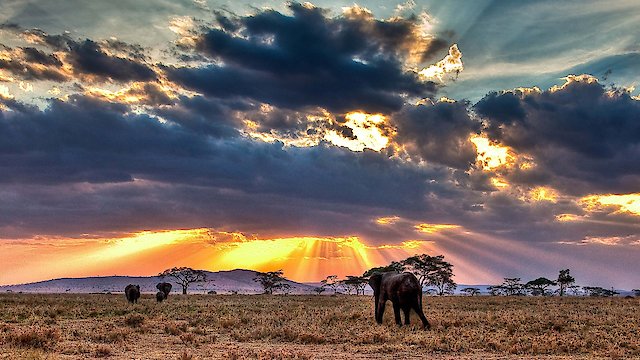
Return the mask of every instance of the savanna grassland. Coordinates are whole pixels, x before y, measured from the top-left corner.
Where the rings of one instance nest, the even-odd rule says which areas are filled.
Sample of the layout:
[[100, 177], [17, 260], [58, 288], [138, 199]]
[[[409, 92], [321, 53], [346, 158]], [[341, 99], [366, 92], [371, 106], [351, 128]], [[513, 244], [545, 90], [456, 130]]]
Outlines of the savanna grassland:
[[412, 313], [412, 326], [399, 328], [394, 325], [392, 308], [388, 306], [383, 325], [375, 325], [372, 313], [372, 299], [368, 296], [171, 295], [167, 302], [157, 304], [149, 295], [144, 295], [136, 305], [127, 304], [123, 295], [75, 295], [1, 294], [0, 299], [0, 358], [59, 359], [87, 358], [168, 359], [225, 359], [260, 358], [264, 359], [367, 358], [612, 358], [640, 357], [640, 299], [604, 298], [463, 297], [424, 298], [425, 313], [434, 327], [428, 331], [419, 329], [417, 316]]

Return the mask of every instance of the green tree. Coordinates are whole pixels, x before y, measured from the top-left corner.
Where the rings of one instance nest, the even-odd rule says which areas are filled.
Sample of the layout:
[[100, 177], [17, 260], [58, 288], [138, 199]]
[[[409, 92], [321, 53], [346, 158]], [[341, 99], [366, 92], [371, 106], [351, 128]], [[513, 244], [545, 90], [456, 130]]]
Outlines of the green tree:
[[543, 277], [538, 278], [530, 281], [525, 284], [526, 288], [530, 290], [532, 295], [537, 296], [545, 296], [550, 295], [550, 291], [547, 289], [552, 286], [556, 286], [557, 283], [553, 281]]
[[559, 271], [558, 279], [556, 281], [559, 287], [559, 295], [564, 297], [566, 289], [571, 286], [575, 282], [575, 278], [570, 275], [570, 271], [569, 269], [565, 269]]
[[436, 293], [441, 296], [445, 294], [453, 293], [457, 285], [453, 280], [453, 265], [445, 261], [443, 255], [431, 256], [425, 254], [415, 255], [404, 260], [401, 263], [406, 266], [407, 271], [412, 272], [418, 279], [422, 287], [427, 286], [432, 286], [436, 288]]
[[173, 268], [165, 270], [158, 275], [158, 276], [162, 278], [169, 277], [175, 280], [175, 282], [182, 286], [182, 294], [187, 294], [187, 290], [190, 284], [200, 282], [204, 282], [206, 279], [206, 273], [202, 270], [195, 270], [191, 268], [187, 267], [173, 267]]
[[273, 291], [288, 286], [290, 287], [290, 285], [285, 283], [286, 279], [283, 276], [283, 270], [276, 270], [278, 271], [264, 272], [256, 272], [256, 276], [253, 280], [259, 283], [263, 288], [265, 294], [273, 294]]

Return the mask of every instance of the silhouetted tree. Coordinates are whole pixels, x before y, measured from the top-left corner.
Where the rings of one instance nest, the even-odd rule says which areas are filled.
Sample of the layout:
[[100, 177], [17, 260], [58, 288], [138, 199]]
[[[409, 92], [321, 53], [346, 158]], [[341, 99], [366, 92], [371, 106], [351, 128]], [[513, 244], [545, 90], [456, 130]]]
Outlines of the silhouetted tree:
[[480, 289], [478, 288], [470, 287], [460, 290], [470, 296], [475, 296], [480, 295]]
[[596, 287], [584, 286], [583, 289], [589, 296], [596, 297], [609, 297], [614, 296], [619, 294], [619, 293], [612, 289], [611, 290], [600, 287]]
[[340, 283], [337, 275], [330, 275], [325, 278], [325, 279], [321, 281], [322, 286], [331, 288], [336, 295], [338, 287]]
[[291, 285], [287, 283], [282, 283], [276, 288], [280, 290], [281, 290], [284, 295], [289, 295], [293, 289]]
[[313, 291], [317, 293], [317, 295], [319, 295], [327, 289], [323, 286], [318, 286], [313, 289]]
[[187, 295], [187, 290], [190, 284], [200, 282], [206, 281], [206, 273], [202, 270], [195, 270], [191, 268], [187, 267], [173, 267], [175, 268], [168, 269], [162, 272], [158, 275], [162, 278], [167, 277], [173, 278], [182, 288], [182, 293]]
[[525, 285], [520, 282], [522, 278], [504, 278], [504, 280], [500, 287], [505, 295], [509, 296], [520, 295], [525, 295]]
[[633, 289], [632, 291], [634, 292], [634, 296], [639, 297], [640, 297], [640, 289]]
[[559, 287], [559, 294], [560, 296], [564, 296], [565, 292], [566, 289], [574, 283], [575, 283], [575, 278], [570, 275], [570, 271], [569, 269], [565, 269], [559, 271], [558, 279], [556, 281]]
[[367, 278], [376, 272], [384, 273], [385, 272], [404, 272], [406, 267], [400, 262], [394, 261], [390, 264], [386, 266], [376, 267], [372, 268], [364, 272], [362, 276], [363, 277]]
[[367, 278], [360, 276], [348, 276], [340, 282], [347, 290], [350, 295], [351, 289], [355, 290], [357, 296], [361, 293], [364, 295], [364, 291], [366, 286], [368, 282]]
[[525, 286], [530, 290], [532, 295], [537, 296], [545, 296], [550, 295], [548, 288], [556, 285], [556, 282], [543, 277], [541, 277], [534, 280], [527, 282]]
[[427, 286], [432, 286], [436, 288], [436, 294], [441, 295], [453, 293], [457, 285], [453, 280], [453, 265], [445, 261], [443, 255], [434, 256], [430, 256], [426, 254], [411, 256], [400, 263], [406, 266], [407, 271], [412, 272], [418, 279], [422, 287]]
[[572, 285], [568, 287], [567, 286], [567, 291], [570, 291], [572, 295], [577, 296], [582, 295], [582, 290], [580, 286], [576, 285]]
[[490, 295], [494, 296], [505, 295], [504, 288], [500, 285], [495, 285], [493, 286], [489, 286], [488, 289]]
[[273, 294], [273, 291], [285, 287], [285, 285], [289, 286], [289, 284], [285, 284], [286, 278], [283, 277], [283, 270], [276, 270], [278, 271], [264, 272], [256, 272], [256, 276], [253, 280], [259, 283], [263, 288], [265, 294]]

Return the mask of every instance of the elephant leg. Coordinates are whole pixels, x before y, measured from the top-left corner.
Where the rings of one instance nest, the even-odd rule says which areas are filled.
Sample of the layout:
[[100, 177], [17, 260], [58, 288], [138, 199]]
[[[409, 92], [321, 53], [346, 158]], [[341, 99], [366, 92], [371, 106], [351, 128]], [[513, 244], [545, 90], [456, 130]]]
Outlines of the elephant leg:
[[411, 308], [408, 306], [404, 306], [406, 307], [403, 307], [404, 316], [405, 320], [405, 325], [409, 325], [410, 323], [410, 312]]
[[384, 323], [383, 322], [383, 317], [385, 309], [386, 301], [387, 300], [380, 299], [376, 315], [376, 321], [380, 324]]
[[395, 317], [395, 321], [398, 326], [401, 326], [402, 324], [400, 313], [400, 305], [395, 302], [393, 304], [394, 315]]
[[421, 306], [420, 303], [414, 303], [414, 309], [418, 315], [423, 324], [423, 327], [425, 330], [430, 329], [431, 325], [430, 324], [426, 318], [424, 314]]

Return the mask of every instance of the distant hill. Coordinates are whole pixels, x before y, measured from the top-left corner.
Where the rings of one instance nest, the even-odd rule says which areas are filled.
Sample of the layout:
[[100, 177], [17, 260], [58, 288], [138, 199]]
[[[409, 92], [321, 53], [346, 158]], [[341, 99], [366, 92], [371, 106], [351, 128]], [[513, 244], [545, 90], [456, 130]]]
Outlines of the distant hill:
[[[157, 290], [155, 286], [159, 282], [171, 282], [173, 286], [172, 293], [177, 294], [181, 293], [181, 287], [167, 278], [163, 279], [157, 276], [142, 277], [126, 276], [107, 276], [103, 277], [63, 278], [23, 284], [0, 286], [0, 293], [10, 292], [41, 293], [122, 293], [127, 284], [136, 284], [140, 285], [142, 293], [155, 293]], [[241, 269], [237, 269], [229, 271], [221, 271], [215, 272], [205, 271], [207, 279], [205, 283], [197, 283], [191, 284], [188, 290], [190, 294], [202, 294], [212, 290], [220, 294], [227, 294], [236, 291], [240, 294], [258, 294], [263, 292], [262, 287], [254, 281], [256, 271]], [[291, 287], [291, 294], [316, 294], [312, 290], [322, 284], [318, 282], [300, 283], [293, 281], [286, 281]], [[461, 290], [467, 287], [479, 288], [482, 295], [488, 295], [488, 285], [469, 285], [459, 284], [455, 293], [456, 295], [463, 294]], [[634, 295], [630, 290], [617, 290], [621, 294], [618, 296]], [[371, 295], [372, 291], [370, 287], [365, 286], [365, 295]], [[331, 289], [327, 289], [322, 295], [329, 295], [333, 293]], [[338, 289], [344, 293], [344, 289]]]
[[[155, 286], [159, 282], [169, 282], [173, 284], [172, 293], [181, 293], [181, 286], [175, 283], [168, 278], [163, 279], [157, 276], [142, 277], [126, 276], [107, 276], [103, 277], [63, 278], [17, 285], [0, 286], [0, 292], [49, 293], [122, 293], [127, 284], [139, 284], [142, 293], [155, 293], [157, 290]], [[241, 294], [254, 294], [263, 292], [262, 287], [252, 279], [257, 275], [255, 271], [240, 269], [214, 272], [205, 271], [207, 280], [203, 283], [195, 283], [190, 285], [189, 290], [191, 294], [204, 293], [213, 290], [219, 293], [229, 293], [236, 291]], [[292, 288], [291, 294], [307, 294], [312, 292], [313, 286], [292, 281], [286, 281]]]

